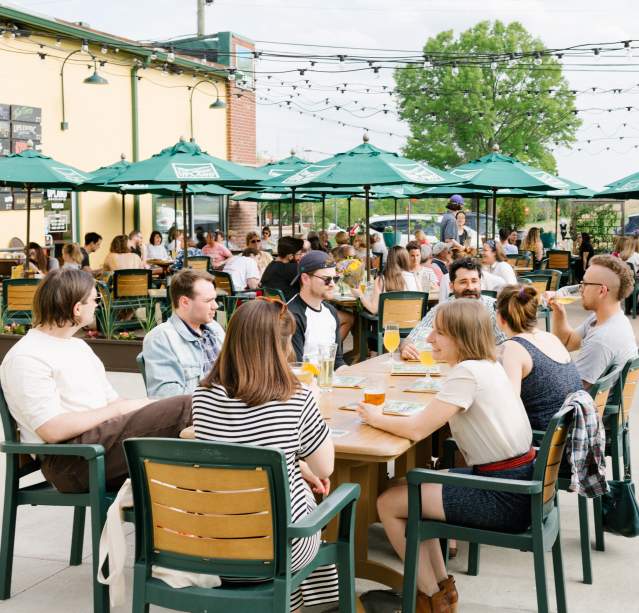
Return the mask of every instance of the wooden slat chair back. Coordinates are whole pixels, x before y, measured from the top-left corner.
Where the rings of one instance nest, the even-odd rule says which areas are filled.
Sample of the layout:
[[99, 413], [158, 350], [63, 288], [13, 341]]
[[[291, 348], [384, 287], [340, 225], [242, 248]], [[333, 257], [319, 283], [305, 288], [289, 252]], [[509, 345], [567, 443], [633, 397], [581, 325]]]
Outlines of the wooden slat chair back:
[[556, 429], [552, 435], [544, 475], [544, 486], [543, 495], [544, 515], [549, 511], [548, 503], [553, 503], [556, 493], [559, 470], [564, 453], [568, 427], [563, 426]]
[[545, 268], [546, 272], [550, 273], [551, 277], [551, 281], [549, 287], [549, 291], [556, 291], [559, 289], [560, 283], [562, 276], [562, 271], [550, 268]]
[[222, 296], [226, 295], [230, 296], [235, 294], [235, 288], [234, 290], [232, 279], [230, 274], [222, 271], [218, 271], [214, 270], [211, 274], [214, 276], [216, 289], [218, 294]]
[[210, 268], [211, 262], [209, 256], [190, 256], [188, 259], [188, 267], [194, 270], [198, 270], [207, 272]]
[[547, 268], [559, 270], [566, 271], [570, 270], [571, 253], [570, 251], [556, 250], [549, 250], [547, 254], [548, 263], [547, 264]]
[[125, 269], [115, 271], [113, 275], [113, 299], [148, 298], [148, 292], [151, 288], [152, 274], [150, 270], [134, 269]]
[[2, 282], [2, 315], [3, 323], [9, 323], [30, 324], [32, 315], [33, 303], [34, 296], [40, 281], [39, 279], [27, 278], [28, 279], [21, 278], [19, 279], [4, 279]]
[[397, 323], [400, 332], [410, 330], [416, 326], [425, 314], [427, 306], [427, 294], [420, 292], [387, 292], [382, 294], [381, 293], [379, 310], [380, 314], [379, 323], [382, 329], [387, 323]]
[[532, 286], [536, 289], [539, 294], [543, 294], [545, 291], [549, 290], [551, 279], [550, 275], [528, 274], [521, 277], [522, 282], [525, 279], [529, 280]]
[[619, 370], [615, 370], [604, 375], [593, 384], [588, 391], [593, 399], [600, 417], [603, 417], [608, 400], [609, 394], [614, 387], [621, 373]]
[[[344, 484], [331, 493], [303, 522], [291, 523], [289, 484], [285, 457], [282, 451], [272, 448], [214, 443], [207, 441], [149, 438], [127, 439], [123, 444], [132, 484], [136, 527], [136, 541], [133, 598], [133, 611], [146, 611], [149, 603], [182, 610], [203, 611], [231, 610], [235, 613], [278, 613], [289, 610], [291, 593], [313, 569], [338, 562], [340, 577], [340, 611], [355, 611], [353, 548], [355, 502], [359, 494], [359, 485]], [[295, 538], [312, 536], [339, 514], [339, 536], [335, 543], [322, 543], [316, 556], [305, 568], [295, 572], [291, 572], [291, 542]], [[186, 588], [175, 589], [150, 576], [153, 564], [176, 570], [217, 575], [230, 580], [216, 589]]]
[[626, 365], [625, 370], [626, 370], [624, 383], [622, 390], [622, 420], [625, 424], [629, 419], [633, 401], [639, 379], [639, 358], [635, 358]]

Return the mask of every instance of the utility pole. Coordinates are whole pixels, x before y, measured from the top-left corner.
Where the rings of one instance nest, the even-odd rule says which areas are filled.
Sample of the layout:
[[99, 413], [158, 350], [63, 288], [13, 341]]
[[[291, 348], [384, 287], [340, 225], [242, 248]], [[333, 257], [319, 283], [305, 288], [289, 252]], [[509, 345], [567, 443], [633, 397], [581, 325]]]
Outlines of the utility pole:
[[202, 38], [206, 35], [205, 20], [205, 7], [210, 4], [212, 4], [212, 0], [197, 0], [197, 34], [198, 38]]

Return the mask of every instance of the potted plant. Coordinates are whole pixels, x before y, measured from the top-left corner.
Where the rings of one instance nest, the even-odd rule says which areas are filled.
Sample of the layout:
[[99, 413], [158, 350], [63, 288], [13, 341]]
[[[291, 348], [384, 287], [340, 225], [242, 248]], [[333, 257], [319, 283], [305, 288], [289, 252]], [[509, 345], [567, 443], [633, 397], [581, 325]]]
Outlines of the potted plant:
[[385, 226], [383, 234], [383, 238], [385, 243], [388, 248], [401, 244], [401, 231], [395, 231], [395, 228], [392, 226]]

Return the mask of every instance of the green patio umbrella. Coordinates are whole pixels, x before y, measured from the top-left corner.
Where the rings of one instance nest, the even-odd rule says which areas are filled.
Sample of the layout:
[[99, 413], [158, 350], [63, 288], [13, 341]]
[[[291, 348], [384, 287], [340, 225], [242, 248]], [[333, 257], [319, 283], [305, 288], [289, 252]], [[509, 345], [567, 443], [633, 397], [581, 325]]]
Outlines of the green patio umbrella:
[[492, 152], [478, 159], [459, 166], [451, 170], [452, 174], [465, 181], [464, 187], [491, 191], [493, 202], [493, 236], [495, 232], [497, 192], [501, 189], [521, 189], [529, 191], [544, 192], [559, 190], [565, 190], [578, 185], [561, 179], [545, 171], [526, 164], [515, 158], [501, 154], [498, 145], [494, 145]]
[[[87, 180], [86, 174], [71, 166], [60, 162], [33, 149], [31, 142], [29, 148], [19, 153], [9, 155], [0, 159], [0, 183], [9, 187], [21, 187], [27, 190], [27, 223], [25, 253], [28, 262], [28, 247], [30, 239], [31, 193], [33, 189], [41, 189], [45, 188], [65, 190], [75, 190], [79, 184]], [[27, 277], [28, 267], [24, 265], [24, 276]]]
[[[187, 214], [187, 189], [189, 184], [216, 185], [232, 187], [255, 187], [264, 178], [264, 173], [252, 168], [217, 158], [206, 153], [194, 142], [187, 142], [181, 139], [178, 143], [161, 151], [150, 158], [131, 164], [116, 178], [109, 182], [113, 184], [166, 184], [179, 185], [182, 194], [185, 241], [188, 245], [189, 232], [186, 224]], [[186, 267], [188, 264], [188, 247], [184, 251]]]
[[639, 171], [606, 185], [605, 189], [595, 194], [595, 197], [600, 198], [616, 198], [627, 199], [639, 197]]
[[370, 213], [370, 194], [372, 185], [399, 185], [409, 183], [424, 185], [433, 185], [456, 184], [464, 181], [449, 173], [434, 168], [423, 162], [411, 160], [394, 153], [382, 150], [370, 144], [365, 133], [363, 143], [348, 151], [340, 153], [319, 162], [307, 165], [294, 174], [263, 181], [261, 185], [268, 189], [272, 187], [288, 187], [293, 193], [297, 189], [305, 189], [311, 187], [358, 187], [364, 190], [365, 201], [367, 264], [367, 271], [370, 271], [370, 261], [368, 254], [370, 247], [369, 223]]

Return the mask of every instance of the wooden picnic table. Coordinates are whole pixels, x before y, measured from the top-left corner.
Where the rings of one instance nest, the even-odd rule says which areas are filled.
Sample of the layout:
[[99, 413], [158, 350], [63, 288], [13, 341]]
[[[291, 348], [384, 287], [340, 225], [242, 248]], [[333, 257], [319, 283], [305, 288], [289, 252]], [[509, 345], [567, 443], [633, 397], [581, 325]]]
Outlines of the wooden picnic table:
[[[363, 400], [363, 389], [334, 388], [329, 392], [321, 392], [320, 409], [331, 430], [346, 430], [348, 434], [333, 438], [336, 452], [335, 470], [331, 479], [333, 489], [344, 483], [360, 483], [361, 495], [356, 508], [355, 541], [355, 556], [356, 576], [384, 584], [401, 591], [403, 578], [402, 574], [387, 566], [369, 558], [368, 543], [368, 527], [378, 521], [376, 502], [378, 495], [385, 489], [388, 482], [387, 463], [394, 462], [396, 477], [402, 477], [409, 470], [417, 466], [424, 466], [431, 456], [430, 438], [419, 443], [387, 433], [362, 423], [356, 411], [339, 409], [347, 404]], [[426, 404], [434, 397], [434, 393], [418, 393], [405, 391], [420, 377], [390, 375], [389, 353], [339, 370], [339, 375], [363, 376], [377, 385], [383, 383], [386, 390], [386, 399], [407, 400]], [[328, 525], [329, 537], [335, 534], [336, 524]]]

